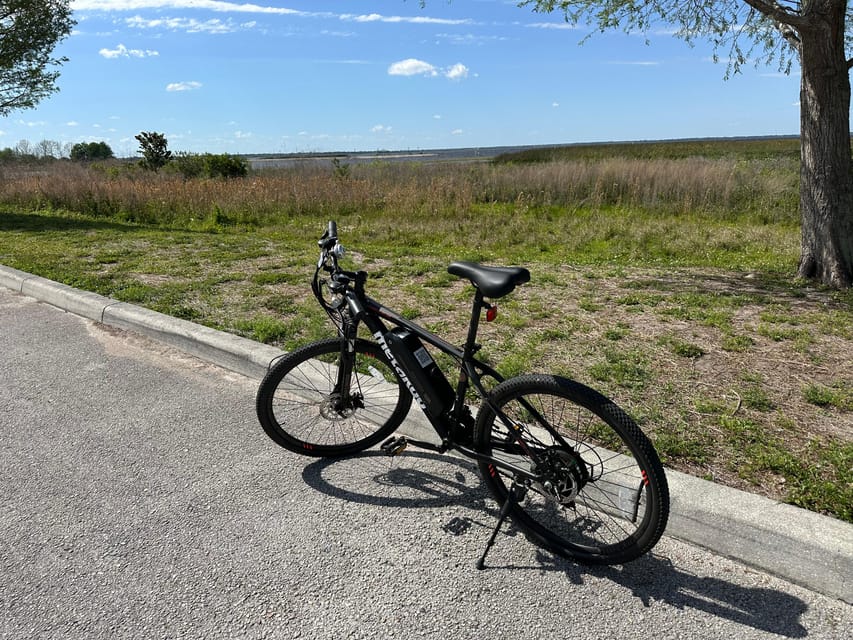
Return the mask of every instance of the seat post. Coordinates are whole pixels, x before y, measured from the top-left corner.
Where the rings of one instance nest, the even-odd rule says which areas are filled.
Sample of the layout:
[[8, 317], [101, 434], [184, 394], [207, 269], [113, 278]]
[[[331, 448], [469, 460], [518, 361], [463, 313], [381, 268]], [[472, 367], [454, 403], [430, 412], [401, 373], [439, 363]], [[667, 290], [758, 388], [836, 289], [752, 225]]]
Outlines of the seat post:
[[464, 356], [466, 359], [473, 356], [475, 349], [476, 340], [481, 312], [484, 305], [483, 300], [484, 297], [480, 289], [475, 287], [475, 292], [470, 322], [466, 342], [464, 348]]

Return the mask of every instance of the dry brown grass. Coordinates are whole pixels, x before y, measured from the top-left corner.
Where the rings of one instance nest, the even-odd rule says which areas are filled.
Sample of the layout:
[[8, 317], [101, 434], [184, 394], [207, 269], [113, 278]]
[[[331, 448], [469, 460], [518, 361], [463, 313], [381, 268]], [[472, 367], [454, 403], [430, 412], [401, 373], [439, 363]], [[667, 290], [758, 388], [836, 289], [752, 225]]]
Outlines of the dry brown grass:
[[347, 167], [345, 172], [314, 164], [282, 170], [268, 170], [240, 180], [202, 179], [187, 180], [166, 170], [158, 174], [143, 171], [136, 166], [117, 163], [87, 166], [67, 161], [33, 167], [6, 167], [0, 185], [0, 201], [38, 209], [64, 209], [96, 216], [170, 226], [209, 220], [218, 223], [259, 226], [281, 223], [293, 216], [315, 214], [333, 217], [379, 211], [405, 215], [468, 214], [474, 205], [500, 203], [513, 206], [589, 208], [614, 207], [654, 209], [667, 214], [693, 214], [699, 211], [757, 213], [769, 220], [793, 221], [791, 212], [796, 210], [796, 167], [787, 160], [755, 161], [698, 158], [641, 160], [624, 158], [609, 158], [597, 161], [568, 161], [530, 165], [380, 163]]

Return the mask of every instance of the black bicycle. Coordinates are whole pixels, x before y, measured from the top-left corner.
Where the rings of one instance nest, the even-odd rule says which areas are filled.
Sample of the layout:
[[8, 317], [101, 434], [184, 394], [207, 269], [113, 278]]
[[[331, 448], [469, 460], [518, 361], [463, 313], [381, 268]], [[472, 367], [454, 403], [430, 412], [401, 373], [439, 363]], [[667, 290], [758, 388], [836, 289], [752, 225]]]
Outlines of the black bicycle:
[[[491, 321], [498, 311], [492, 301], [504, 297], [531, 278], [526, 268], [486, 266], [469, 262], [453, 262], [447, 272], [469, 280], [474, 286], [473, 304], [466, 342], [460, 349], [365, 295], [366, 271], [348, 272], [338, 265], [345, 251], [338, 241], [337, 226], [331, 221], [318, 243], [321, 250], [311, 289], [338, 328], [338, 336], [306, 345], [279, 358], [269, 370], [259, 388], [256, 404], [259, 421], [270, 438], [286, 449], [310, 456], [347, 456], [378, 444], [387, 455], [397, 455], [410, 445], [439, 452], [453, 451], [477, 461], [485, 483], [500, 507], [500, 516], [477, 566], [481, 569], [500, 528], [508, 515], [537, 545], [585, 564], [621, 564], [647, 553], [662, 536], [670, 510], [666, 476], [655, 449], [631, 417], [606, 397], [585, 385], [556, 375], [522, 375], [505, 380], [493, 367], [477, 359], [477, 333], [483, 310]], [[439, 444], [392, 435], [407, 416], [414, 398], [441, 439]], [[460, 376], [454, 389], [424, 344], [449, 355], [458, 366]], [[482, 402], [475, 418], [466, 402], [472, 389]], [[374, 339], [358, 337], [362, 323]]]

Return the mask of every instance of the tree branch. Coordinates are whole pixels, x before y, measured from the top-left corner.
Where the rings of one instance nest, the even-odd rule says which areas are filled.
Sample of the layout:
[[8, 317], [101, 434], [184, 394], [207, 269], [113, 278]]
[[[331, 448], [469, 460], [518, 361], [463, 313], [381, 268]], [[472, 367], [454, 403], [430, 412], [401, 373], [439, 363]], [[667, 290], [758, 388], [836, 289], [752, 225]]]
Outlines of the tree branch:
[[790, 26], [790, 27], [799, 28], [808, 26], [808, 20], [802, 16], [799, 12], [793, 12], [784, 7], [774, 0], [742, 0], [748, 5], [770, 18], [775, 22]]

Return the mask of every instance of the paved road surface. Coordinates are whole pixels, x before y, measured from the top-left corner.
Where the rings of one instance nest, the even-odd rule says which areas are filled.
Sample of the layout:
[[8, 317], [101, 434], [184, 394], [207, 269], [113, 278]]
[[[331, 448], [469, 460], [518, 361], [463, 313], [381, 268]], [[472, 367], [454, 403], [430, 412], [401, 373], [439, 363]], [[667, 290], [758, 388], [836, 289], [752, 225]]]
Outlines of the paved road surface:
[[846, 638], [853, 627], [853, 608], [666, 537], [651, 555], [623, 568], [587, 569], [541, 552], [519, 535], [501, 535], [483, 573], [472, 568], [496, 516], [472, 464], [418, 452], [391, 459], [372, 454], [335, 462], [298, 457], [274, 446], [257, 425], [253, 406], [256, 383], [137, 336], [104, 327], [0, 288], [0, 638], [451, 638], [703, 638]]

